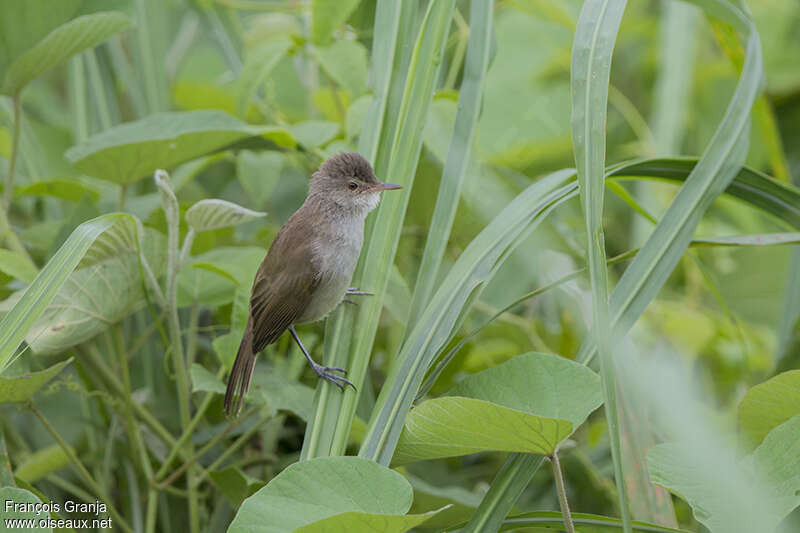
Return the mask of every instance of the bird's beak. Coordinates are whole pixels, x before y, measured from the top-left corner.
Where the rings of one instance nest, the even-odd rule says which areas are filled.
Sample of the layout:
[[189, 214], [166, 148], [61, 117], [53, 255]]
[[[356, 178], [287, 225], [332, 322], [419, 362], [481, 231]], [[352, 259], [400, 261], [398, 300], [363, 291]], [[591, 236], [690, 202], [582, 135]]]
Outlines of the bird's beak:
[[385, 190], [394, 190], [400, 189], [404, 188], [400, 185], [389, 183], [383, 182], [379, 182], [379, 184], [368, 188], [364, 192], [380, 191]]

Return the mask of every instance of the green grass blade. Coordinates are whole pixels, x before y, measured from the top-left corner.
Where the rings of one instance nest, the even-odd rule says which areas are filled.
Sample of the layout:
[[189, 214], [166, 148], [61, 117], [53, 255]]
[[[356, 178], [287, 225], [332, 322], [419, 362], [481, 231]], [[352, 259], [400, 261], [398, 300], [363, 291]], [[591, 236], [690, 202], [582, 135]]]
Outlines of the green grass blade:
[[472, 0], [470, 10], [470, 32], [463, 78], [459, 94], [458, 110], [453, 130], [453, 135], [443, 172], [436, 203], [410, 307], [408, 327], [413, 327], [416, 318], [420, 315], [432, 292], [450, 234], [459, 200], [467, 166], [470, 160], [475, 129], [481, 108], [483, 82], [489, 62], [493, 16], [493, 0]]
[[6, 369], [10, 361], [26, 334], [45, 310], [69, 275], [81, 262], [93, 244], [100, 235], [122, 221], [134, 221], [130, 215], [122, 214], [107, 214], [88, 221], [78, 226], [36, 277], [19, 300], [0, 322], [0, 375]]
[[606, 126], [611, 61], [618, 31], [626, 4], [625, 0], [587, 0], [583, 5], [574, 36], [571, 69], [572, 109], [572, 133], [580, 194], [586, 229], [588, 263], [592, 292], [592, 329], [601, 357], [601, 373], [604, 396], [604, 406], [614, 470], [614, 475], [624, 531], [631, 533], [631, 517], [622, 466], [619, 420], [617, 406], [613, 351], [608, 325], [608, 286], [605, 245], [602, 218], [604, 197]]
[[502, 263], [525, 236], [554, 208], [575, 195], [574, 171], [568, 169], [551, 174], [530, 186], [518, 196], [471, 242], [444, 279], [417, 323], [405, 340], [382, 389], [368, 426], [359, 455], [389, 465], [407, 414], [426, 372], [437, 354], [450, 340], [474, 301]]
[[[626, 271], [610, 298], [610, 317], [613, 335], [625, 335], [660, 289], [688, 246], [698, 222], [712, 201], [723, 192], [742, 166], [747, 151], [746, 146], [749, 133], [749, 112], [759, 92], [762, 80], [763, 64], [759, 36], [750, 19], [738, 9], [726, 3], [698, 0], [695, 3], [744, 32], [747, 41], [745, 62], [740, 80], [721, 123], [703, 155], [639, 254]], [[594, 342], [584, 342], [578, 356], [580, 361], [589, 361], [594, 357]]]

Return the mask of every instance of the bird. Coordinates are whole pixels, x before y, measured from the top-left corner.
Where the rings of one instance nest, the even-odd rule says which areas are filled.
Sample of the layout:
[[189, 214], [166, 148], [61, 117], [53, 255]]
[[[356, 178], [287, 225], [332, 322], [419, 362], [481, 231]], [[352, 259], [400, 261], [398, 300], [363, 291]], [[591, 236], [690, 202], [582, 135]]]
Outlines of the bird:
[[346, 370], [316, 363], [302, 343], [294, 326], [322, 320], [343, 301], [348, 294], [359, 295], [370, 294], [350, 287], [352, 276], [361, 250], [366, 216], [379, 205], [382, 191], [402, 189], [400, 185], [379, 181], [367, 159], [355, 152], [336, 154], [325, 160], [311, 177], [307, 196], [303, 204], [290, 217], [277, 234], [255, 275], [249, 303], [249, 315], [240, 345], [228, 379], [224, 408], [229, 417], [238, 416], [249, 387], [258, 354], [267, 346], [275, 342], [288, 330], [317, 376], [339, 387], [354, 386], [346, 377]]

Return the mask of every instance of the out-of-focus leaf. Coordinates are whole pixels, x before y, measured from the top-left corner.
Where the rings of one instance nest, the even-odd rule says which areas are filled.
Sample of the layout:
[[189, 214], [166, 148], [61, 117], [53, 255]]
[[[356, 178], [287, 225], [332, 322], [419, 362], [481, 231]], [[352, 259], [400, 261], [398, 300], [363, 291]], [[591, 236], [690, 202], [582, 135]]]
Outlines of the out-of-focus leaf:
[[2, 432], [0, 432], [0, 487], [15, 486], [14, 476], [12, 472], [8, 452], [6, 445], [4, 436]]
[[69, 458], [62, 447], [56, 443], [34, 452], [18, 465], [14, 473], [14, 476], [28, 483], [35, 483], [40, 479], [70, 464]]
[[298, 143], [307, 149], [313, 149], [325, 145], [338, 135], [340, 128], [339, 124], [333, 122], [321, 121], [312, 121], [299, 122], [291, 126], [290, 130], [297, 140]]
[[369, 95], [365, 95], [355, 100], [350, 106], [347, 111], [345, 123], [345, 132], [347, 139], [352, 139], [359, 135], [370, 108], [374, 99]]
[[312, 14], [311, 37], [312, 41], [317, 44], [326, 44], [331, 41], [332, 34], [335, 30], [346, 22], [350, 15], [359, 4], [359, 0], [312, 0]]
[[[329, 517], [343, 513], [366, 513], [380, 515], [403, 515], [409, 510], [412, 500], [412, 487], [400, 474], [373, 462], [355, 457], [328, 457], [313, 459], [292, 464], [275, 477], [264, 487], [244, 501], [229, 528], [227, 533], [284, 533]], [[351, 527], [358, 527], [355, 516]]]
[[[107, 250], [115, 250], [104, 242], [113, 234], [112, 240], [117, 240], [119, 231], [126, 232], [125, 228], [136, 226], [134, 217], [122, 214], [109, 214], [87, 221], [76, 228], [65, 242], [40, 272], [22, 296], [0, 322], [0, 375], [7, 368], [8, 362], [24, 338], [64, 285], [68, 277], [78, 265], [84, 262], [90, 257], [94, 260], [100, 257], [101, 248]], [[92, 249], [96, 241], [98, 246]]]
[[236, 225], [246, 221], [265, 216], [267, 213], [254, 211], [243, 207], [231, 202], [219, 199], [205, 199], [196, 203], [186, 211], [185, 218], [188, 224], [197, 232], [207, 231]]
[[264, 486], [263, 482], [248, 475], [238, 468], [234, 467], [229, 467], [222, 470], [210, 472], [209, 476], [217, 487], [222, 493], [234, 508], [238, 508], [241, 504], [243, 500], [251, 495], [260, 488]]
[[99, 44], [114, 34], [128, 27], [131, 22], [123, 13], [108, 12], [87, 15], [76, 18], [51, 31], [47, 36], [15, 60], [6, 71], [1, 92], [11, 95], [18, 94], [26, 84], [47, 70], [63, 62], [76, 53]]
[[[40, 354], [57, 353], [91, 338], [147, 304], [142, 290], [145, 286], [136, 242], [134, 238], [127, 243], [111, 241], [113, 248], [102, 252], [105, 257], [95, 257], [88, 265], [89, 253], [80, 268], [69, 275], [44, 313], [28, 332], [25, 338], [33, 351]], [[145, 235], [142, 240], [143, 253], [156, 278], [163, 272], [165, 265], [165, 237], [151, 228], [144, 228]]]
[[187, 161], [224, 147], [243, 138], [259, 136], [272, 141], [280, 146], [291, 147], [295, 145], [295, 140], [291, 133], [284, 128], [273, 126], [251, 126], [232, 116], [220, 111], [159, 112], [136, 121], [118, 125], [90, 137], [83, 142], [67, 150], [66, 156], [76, 169], [88, 175], [122, 184], [129, 184], [148, 176], [158, 168], [169, 169]]
[[759, 445], [769, 432], [779, 425], [800, 413], [800, 370], [791, 370], [780, 374], [749, 389], [738, 406], [738, 418], [742, 439], [742, 443], [748, 451]]
[[458, 485], [442, 487], [434, 486], [419, 478], [406, 473], [406, 477], [412, 485], [414, 492], [414, 501], [410, 510], [411, 513], [419, 513], [428, 512], [448, 506], [446, 510], [442, 510], [433, 517], [426, 521], [425, 528], [444, 528], [458, 522], [467, 520], [481, 501], [480, 495], [469, 491]]
[[0, 403], [21, 403], [29, 400], [49, 381], [54, 377], [67, 365], [73, 360], [70, 358], [41, 371], [14, 377], [0, 377]]
[[211, 392], [221, 394], [225, 393], [226, 388], [222, 381], [200, 364], [194, 363], [191, 368], [190, 371], [192, 383], [192, 392], [200, 392], [198, 391]]
[[66, 179], [52, 179], [50, 180], [39, 181], [26, 185], [15, 188], [14, 193], [14, 197], [31, 196], [50, 196], [74, 202], [79, 202], [86, 198], [95, 203], [100, 197], [100, 192], [91, 187], [74, 180]]
[[234, 299], [234, 292], [237, 287], [242, 288], [249, 293], [257, 269], [265, 254], [265, 249], [257, 247], [220, 247], [194, 257], [180, 271], [178, 277], [178, 302], [181, 307], [195, 303], [217, 307], [229, 303]]
[[365, 47], [356, 41], [344, 40], [338, 40], [327, 46], [313, 46], [311, 52], [324, 71], [341, 87], [350, 91], [352, 97], [355, 98], [363, 94], [366, 89], [367, 69], [367, 52]]
[[35, 495], [28, 491], [20, 488], [12, 487], [2, 487], [0, 490], [0, 500], [3, 504], [0, 508], [0, 531], [12, 530], [6, 527], [7, 520], [15, 519], [25, 521], [30, 520], [35, 526], [30, 528], [24, 527], [24, 531], [48, 532], [52, 533], [52, 527], [39, 527], [38, 522], [43, 516], [34, 510], [25, 512], [15, 512], [12, 507], [10, 511], [6, 511], [5, 502], [11, 502], [21, 504], [39, 504], [43, 503]]
[[236, 170], [238, 179], [250, 200], [249, 204], [261, 208], [266, 204], [279, 181], [285, 161], [285, 157], [281, 152], [273, 151], [255, 152], [243, 149], [238, 155], [236, 161]]
[[262, 375], [254, 377], [254, 395], [260, 395], [266, 402], [268, 407], [275, 411], [288, 411], [294, 413], [302, 419], [307, 421], [311, 415], [314, 393], [313, 389], [301, 383], [294, 381], [290, 381], [282, 377], [271, 375]]
[[291, 46], [291, 42], [287, 39], [279, 39], [265, 42], [248, 52], [238, 82], [238, 93], [237, 104], [239, 115], [245, 115], [249, 103], [256, 91], [283, 57], [285, 57]]
[[30, 260], [15, 252], [8, 250], [0, 249], [0, 272], [3, 272], [15, 279], [29, 283], [36, 277], [38, 270], [35, 265], [30, 262]]
[[590, 413], [603, 403], [599, 377], [587, 367], [557, 356], [545, 354], [524, 354], [516, 357], [503, 364], [465, 379], [448, 392], [447, 396], [423, 402], [409, 413], [393, 459], [393, 465], [432, 458], [454, 456], [490, 450], [498, 450], [548, 455], [582, 423]]

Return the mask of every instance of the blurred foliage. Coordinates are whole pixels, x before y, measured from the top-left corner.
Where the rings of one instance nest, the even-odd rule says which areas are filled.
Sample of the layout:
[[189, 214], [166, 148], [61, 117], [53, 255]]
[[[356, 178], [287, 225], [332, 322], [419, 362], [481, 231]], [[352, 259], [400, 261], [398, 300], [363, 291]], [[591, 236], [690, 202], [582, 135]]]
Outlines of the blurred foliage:
[[[9, 312], [36, 275], [79, 225], [106, 212], [128, 212], [143, 223], [143, 244], [71, 274], [0, 380], [0, 428], [16, 483], [25, 500], [94, 499], [105, 492], [133, 530], [185, 531], [190, 514], [208, 531], [225, 531], [243, 500], [271, 480], [299, 457], [306, 422], [310, 416], [314, 378], [288, 337], [267, 348], [256, 369], [254, 402], [244, 417], [231, 425], [223, 419], [219, 391], [238, 344], [253, 272], [275, 234], [305, 197], [308, 177], [328, 155], [355, 148], [372, 99], [375, 1], [180, 0], [40, 1], [0, 2], [0, 86], [13, 62], [67, 21], [105, 11], [121, 12], [115, 26], [61, 65], [12, 80], [0, 101], [0, 176], [5, 188], [12, 159], [16, 98], [23, 113], [19, 129], [19, 148], [0, 256], [0, 315]], [[631, 334], [644, 350], [670, 350], [721, 415], [720, 426], [733, 427], [746, 413], [749, 388], [800, 362], [800, 342], [792, 298], [800, 298], [792, 246], [698, 249], [687, 254]], [[494, 43], [473, 150], [442, 268], [449, 269], [474, 237], [519, 193], [546, 173], [574, 166], [570, 133], [570, 52], [580, 1], [498, 0], [494, 6]], [[735, 86], [740, 65], [716, 23], [690, 7], [678, 34], [667, 33], [670, 1], [649, 1], [628, 4], [614, 52], [607, 129], [607, 163], [657, 155], [700, 155], [715, 131]], [[468, 35], [469, 1], [458, 0], [422, 138], [423, 146], [352, 437], [356, 445], [404, 335], [412, 293], [452, 133]], [[760, 0], [747, 2], [763, 42], [765, 93], [752, 126], [747, 165], [780, 179], [800, 181], [800, 5], [794, 0]], [[465, 342], [428, 394], [440, 396], [471, 375], [500, 366], [518, 354], [537, 351], [573, 357], [586, 333], [591, 310], [587, 278], [579, 277], [508, 310]], [[450, 349], [512, 300], [584, 266], [584, 222], [576, 199], [553, 211], [499, 269], [446, 349]], [[370, 512], [396, 515], [400, 524], [453, 503], [420, 527], [440, 528], [468, 519], [505, 459], [505, 453], [491, 452], [406, 465], [407, 479], [391, 479], [409, 502]], [[151, 173], [166, 163], [180, 211], [180, 243], [191, 230], [186, 265], [176, 278], [181, 338], [185, 338], [192, 411], [204, 413], [188, 437], [197, 458], [183, 451], [163, 464], [182, 432], [166, 316], [140, 270], [142, 251], [159, 281], [167, 274], [163, 250], [169, 223]], [[574, 448], [563, 451], [568, 493], [576, 511], [617, 515], [606, 429], [599, 412], [573, 434]], [[731, 198], [717, 200], [700, 223], [698, 237], [786, 231], [786, 223]], [[607, 194], [604, 220], [609, 258], [642, 245], [652, 226], [614, 194]], [[246, 208], [231, 224], [185, 223], [188, 209], [209, 198], [220, 198]], [[541, 469], [516, 505], [519, 511], [557, 509], [550, 470]], [[673, 184], [622, 185], [658, 220], [677, 191]], [[35, 393], [35, 403], [99, 486], [90, 486], [25, 406]], [[323, 324], [302, 327], [306, 346], [321, 357]], [[677, 525], [692, 531], [704, 531], [684, 503], [676, 498]], [[196, 482], [197, 500], [190, 504], [179, 469], [182, 464]], [[743, 428], [749, 450], [768, 430]], [[147, 497], [159, 489], [157, 515], [148, 516]], [[614, 285], [628, 263], [608, 269]], [[784, 521], [787, 533], [800, 525], [797, 515]], [[147, 456], [167, 468], [153, 473]], [[267, 216], [249, 220], [253, 209]], [[11, 231], [25, 250], [14, 248]]]

